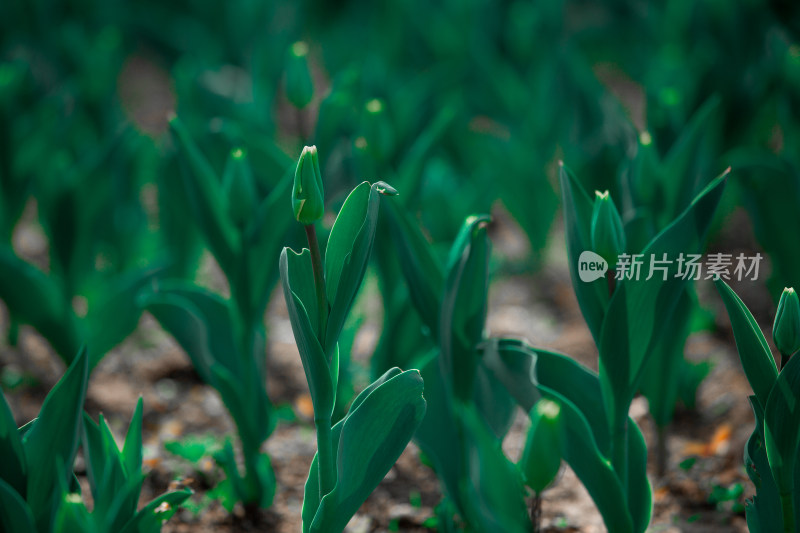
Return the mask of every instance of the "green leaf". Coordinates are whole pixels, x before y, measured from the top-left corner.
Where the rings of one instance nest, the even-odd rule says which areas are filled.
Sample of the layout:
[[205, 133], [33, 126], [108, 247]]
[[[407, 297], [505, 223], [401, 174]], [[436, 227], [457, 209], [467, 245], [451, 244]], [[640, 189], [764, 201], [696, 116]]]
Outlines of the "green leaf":
[[673, 313], [666, 318], [665, 330], [671, 333], [665, 336], [661, 343], [656, 344], [645, 367], [640, 387], [641, 391], [648, 401], [649, 409], [655, 423], [660, 427], [666, 427], [672, 420], [676, 402], [678, 398], [681, 381], [681, 370], [686, 363], [683, 356], [684, 346], [689, 334], [689, 321], [693, 307], [693, 303], [686, 290], [684, 290]]
[[243, 376], [234, 337], [234, 327], [229, 303], [214, 293], [187, 282], [177, 281], [159, 282], [157, 289], [142, 294], [140, 304], [152, 314], [166, 331], [170, 333], [186, 352], [198, 374], [205, 383], [212, 384], [210, 369], [215, 364], [223, 365], [232, 375]]
[[383, 182], [377, 182], [371, 185], [364, 181], [352, 191], [346, 200], [331, 231], [326, 250], [325, 263], [325, 271], [326, 289], [330, 310], [326, 331], [324, 352], [329, 355], [336, 342], [365, 275], [368, 261], [373, 245], [377, 222], [380, 199], [380, 195], [395, 195], [396, 191]]
[[[303, 531], [308, 531], [316, 513], [321, 499], [320, 495], [318, 477], [319, 479], [319, 472], [318, 455], [315, 454], [310, 465], [309, 474], [305, 485], [302, 511]], [[403, 372], [398, 368], [392, 368], [364, 389], [351, 404], [349, 412], [354, 412], [375, 389]], [[338, 444], [344, 419], [333, 426], [332, 430], [332, 441]]]
[[463, 501], [468, 503], [459, 510], [465, 514], [466, 522], [477, 531], [500, 531], [512, 533], [528, 533], [531, 529], [524, 498], [525, 492], [520, 472], [506, 457], [502, 449], [502, 441], [498, 440], [476, 411], [462, 404], [456, 409], [457, 415], [463, 424], [467, 471], [462, 481]]
[[433, 462], [433, 467], [442, 483], [444, 494], [460, 509], [468, 502], [462, 502], [460, 485], [465, 474], [463, 466], [466, 460], [462, 448], [461, 431], [461, 423], [456, 417], [453, 406], [454, 400], [449, 391], [447, 382], [440, 363], [437, 350], [432, 350], [427, 360], [421, 362], [420, 367], [425, 386], [425, 396], [427, 403], [426, 413], [415, 435], [415, 441], [425, 455]]
[[684, 213], [654, 238], [643, 252], [644, 257], [662, 258], [665, 254], [671, 261], [667, 267], [666, 280], [658, 272], [649, 280], [643, 274], [633, 279], [618, 280], [618, 285], [609, 303], [602, 328], [598, 346], [600, 354], [599, 372], [603, 390], [603, 396], [612, 426], [617, 427], [627, 415], [630, 403], [638, 387], [645, 364], [657, 345], [663, 342], [663, 336], [673, 334], [666, 329], [668, 315], [675, 312], [678, 301], [689, 280], [677, 275], [678, 264], [674, 258], [680, 253], [693, 253], [700, 250], [724, 188], [726, 172], [709, 185], [695, 200]]
[[245, 238], [247, 245], [247, 269], [249, 277], [248, 285], [252, 292], [253, 309], [261, 314], [277, 281], [279, 276], [278, 266], [280, 254], [285, 240], [285, 236], [294, 223], [290, 210], [282, 209], [290, 193], [293, 180], [292, 168], [288, 167], [277, 185], [257, 208], [252, 220], [246, 229]]
[[269, 456], [265, 454], [258, 454], [255, 464], [256, 477], [259, 483], [261, 500], [257, 502], [260, 508], [265, 509], [269, 508], [273, 504], [276, 488], [276, 480], [274, 471]]
[[[23, 445], [28, 473], [28, 481], [26, 499], [36, 520], [37, 528], [41, 531], [47, 530], [51, 527], [60, 483], [66, 486], [71, 478], [72, 465], [79, 443], [81, 417], [88, 377], [88, 357], [85, 349], [82, 349], [65, 374], [47, 395], [35, 424], [23, 437]], [[60, 470], [58, 464], [63, 466]]]
[[54, 533], [70, 533], [79, 531], [83, 533], [93, 533], [97, 531], [96, 523], [94, 518], [96, 514], [90, 514], [81, 498], [79, 494], [63, 492], [61, 496], [61, 501], [55, 518]]
[[26, 468], [25, 457], [21, 439], [12, 413], [5, 399], [4, 395], [0, 394], [0, 455], [3, 459], [0, 463], [0, 480], [4, 481], [19, 494], [26, 494]]
[[[148, 268], [125, 274], [97, 288], [96, 293], [86, 296], [90, 303], [87, 315], [84, 320], [86, 327], [88, 338], [87, 346], [90, 354], [90, 369], [94, 367], [108, 351], [119, 343], [136, 329], [141, 313], [141, 309], [136, 303], [136, 299], [142, 287], [163, 269], [161, 268]], [[108, 319], [113, 316], [113, 320]]]
[[251, 497], [237, 466], [236, 456], [230, 439], [226, 438], [222, 448], [214, 454], [214, 458], [218, 465], [222, 468], [226, 475], [226, 481], [228, 482], [230, 490], [233, 496], [233, 505], [237, 501], [249, 501]]
[[220, 394], [226, 407], [233, 418], [244, 447], [257, 449], [261, 444], [271, 433], [274, 428], [274, 421], [271, 416], [269, 400], [263, 386], [260, 382], [261, 378], [257, 372], [252, 372], [241, 378], [237, 378], [221, 365], [215, 365], [210, 368], [211, 379], [210, 383]]
[[315, 301], [314, 297], [308, 297], [313, 278], [307, 278], [310, 253], [298, 254], [285, 247], [280, 255], [280, 271], [284, 294], [294, 335], [308, 383], [314, 409], [315, 417], [329, 418], [333, 410], [335, 385], [325, 352], [320, 344], [308, 312], [301, 297], [293, 289], [296, 285], [303, 296]]
[[143, 508], [129, 521], [125, 525], [119, 533], [157, 533], [161, 531], [162, 524], [170, 518], [177, 510], [178, 506], [192, 494], [192, 490], [188, 490], [176, 491], [164, 494], [153, 500]]
[[441, 362], [444, 366], [445, 374], [450, 376], [456, 397], [466, 401], [472, 397], [476, 375], [477, 357], [476, 347], [482, 339], [487, 310], [488, 280], [488, 266], [490, 251], [490, 245], [486, 227], [489, 220], [489, 216], [473, 216], [467, 218], [451, 249], [447, 270], [447, 275], [440, 313], [440, 332]]
[[115, 444], [110, 448], [104, 434], [107, 428], [101, 414], [100, 425], [96, 423], [84, 412], [83, 431], [83, 447], [86, 458], [87, 472], [94, 500], [94, 512], [101, 522], [105, 521], [108, 517], [109, 508], [117, 493], [125, 483], [125, 477]]
[[571, 172], [562, 164], [560, 168], [560, 179], [562, 192], [565, 230], [570, 272], [573, 287], [584, 318], [595, 340], [596, 344], [600, 345], [601, 330], [609, 299], [606, 278], [600, 278], [591, 282], [582, 282], [579, 275], [579, 259], [583, 251], [592, 251], [590, 230], [593, 210], [593, 204]]
[[[312, 262], [310, 250], [304, 248], [299, 255], [286, 247], [287, 272], [289, 276], [289, 287], [294, 295], [298, 298], [308, 318], [311, 327], [316, 337], [320, 338], [320, 320]], [[278, 266], [283, 265], [283, 253]]]
[[402, 207], [393, 202], [389, 202], [387, 208], [400, 265], [412, 301], [417, 311], [425, 324], [431, 331], [434, 338], [438, 340], [439, 312], [444, 286], [444, 271], [435, 254], [432, 246], [425, 237], [417, 224], [413, 222]]
[[330, 533], [341, 532], [352, 517], [394, 464], [414, 434], [425, 413], [425, 401], [422, 396], [423, 382], [418, 371], [410, 370], [393, 377], [373, 390], [351, 411], [341, 424], [337, 458], [337, 484], [333, 490], [323, 497], [311, 527], [311, 531]]
[[190, 284], [176, 281], [162, 284], [157, 291], [144, 294], [140, 302], [157, 319], [164, 329], [171, 333], [186, 352], [202, 380], [217, 389], [236, 423], [243, 441], [260, 444], [272, 429], [268, 402], [259, 371], [254, 370], [255, 360], [242, 358], [234, 339], [234, 325], [228, 303], [215, 294]]
[[761, 531], [765, 533], [771, 531], [779, 531], [782, 527], [782, 517], [779, 491], [771, 472], [763, 437], [764, 423], [764, 413], [760, 403], [755, 396], [750, 396], [749, 399], [755, 415], [756, 427], [746, 443], [744, 451], [744, 460], [746, 472], [756, 488], [756, 495], [752, 497], [751, 501], [747, 501], [745, 507], [748, 525], [750, 532]]
[[325, 260], [325, 274], [327, 298], [329, 302], [334, 302], [339, 288], [339, 281], [348, 258], [352, 255], [355, 244], [368, 216], [371, 189], [368, 182], [363, 182], [351, 191], [344, 203], [331, 230], [326, 249]]
[[180, 440], [172, 441], [168, 441], [164, 443], [164, 448], [170, 453], [186, 460], [197, 466], [202, 458], [212, 455], [221, 449], [221, 441], [219, 437], [210, 434], [205, 436], [188, 435]]
[[585, 416], [590, 425], [595, 440], [603, 455], [609, 454], [611, 438], [607, 423], [608, 417], [599, 399], [602, 393], [597, 376], [569, 358], [559, 354], [531, 347], [521, 340], [492, 338], [486, 341], [482, 346], [482, 360], [487, 367], [500, 382], [504, 384], [522, 409], [529, 413], [542, 396], [539, 385], [543, 385], [568, 397], [572, 403], [583, 406]]
[[71, 304], [67, 302], [56, 282], [38, 269], [17, 257], [9, 247], [0, 244], [0, 297], [14, 314], [15, 318], [32, 325], [49, 341], [62, 358], [69, 363], [80, 347], [79, 330], [76, 319], [71, 311]]
[[187, 129], [176, 116], [170, 119], [170, 128], [174, 138], [181, 151], [181, 160], [186, 166], [184, 174], [184, 184], [189, 197], [195, 221], [202, 230], [210, 248], [223, 271], [229, 274], [233, 272], [233, 264], [239, 251], [235, 226], [228, 215], [223, 187], [215, 171], [192, 139]]
[[491, 372], [487, 370], [482, 361], [478, 360], [476, 368], [475, 381], [473, 391], [473, 402], [482, 419], [491, 429], [497, 439], [502, 440], [510, 429], [516, 412], [516, 403], [502, 383], [497, 380]]
[[142, 463], [143, 458], [142, 449], [143, 444], [142, 439], [142, 430], [143, 400], [140, 395], [130, 423], [123, 446], [122, 453], [123, 464], [128, 477], [132, 477], [141, 473]]
[[780, 493], [789, 495], [795, 488], [794, 473], [797, 451], [800, 446], [800, 358], [793, 357], [786, 364], [779, 374], [776, 382], [768, 398], [764, 411], [764, 440], [771, 470]]
[[628, 419], [628, 481], [630, 500], [627, 504], [621, 484], [608, 459], [611, 443], [607, 415], [603, 408], [601, 386], [598, 377], [566, 356], [533, 348], [520, 341], [509, 339], [493, 339], [483, 345], [483, 359], [498, 379], [505, 383], [523, 409], [531, 410], [532, 402], [543, 396], [557, 402], [561, 407], [561, 419], [565, 430], [563, 457], [583, 483], [601, 514], [609, 530], [641, 533], [647, 528], [652, 508], [652, 493], [646, 473], [646, 446], [640, 431], [633, 420]]
[[[665, 206], [664, 214], [670, 217], [684, 208], [706, 183], [699, 183], [697, 178], [704, 175], [705, 168], [692, 168], [692, 163], [703, 156], [703, 151], [709, 152], [708, 140], [714, 135], [718, 126], [714, 121], [719, 121], [721, 104], [721, 100], [718, 94], [714, 94], [707, 99], [693, 115], [682, 131], [680, 135], [663, 158], [664, 177], [662, 193], [665, 197], [661, 200]], [[674, 179], [678, 177], [683, 179]]]
[[767, 405], [768, 398], [778, 377], [778, 371], [765, 337], [753, 316], [739, 297], [723, 280], [717, 280], [715, 284], [722, 298], [729, 316], [741, 362], [748, 380], [762, 409]]
[[0, 480], [0, 525], [3, 532], [10, 533], [31, 533], [36, 531], [34, 516], [31, 510], [18, 492], [1, 478]]

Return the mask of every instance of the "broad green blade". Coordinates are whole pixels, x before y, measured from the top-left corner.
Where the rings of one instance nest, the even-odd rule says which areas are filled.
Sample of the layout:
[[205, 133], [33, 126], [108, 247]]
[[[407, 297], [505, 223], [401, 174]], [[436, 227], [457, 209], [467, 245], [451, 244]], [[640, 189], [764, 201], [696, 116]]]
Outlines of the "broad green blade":
[[[698, 177], [705, 176], [712, 159], [706, 156], [707, 162], [703, 160], [703, 154], [710, 152], [718, 153], [716, 148], [708, 146], [717, 130], [720, 116], [721, 100], [718, 94], [714, 94], [705, 101], [699, 109], [695, 112], [663, 159], [664, 177], [662, 191], [665, 208], [663, 212], [665, 216], [672, 217], [684, 209], [707, 183], [699, 181]], [[663, 220], [667, 224], [670, 220]], [[674, 179], [679, 176], [683, 179]]]
[[444, 494], [460, 511], [468, 502], [462, 502], [460, 487], [464, 481], [465, 471], [463, 466], [466, 460], [461, 439], [462, 432], [461, 423], [456, 417], [453, 404], [455, 400], [450, 393], [446, 379], [442, 372], [438, 351], [433, 350], [426, 361], [420, 366], [425, 385], [425, 396], [427, 403], [426, 414], [414, 437], [416, 443], [433, 464], [433, 468], [441, 482]]
[[[250, 447], [258, 447], [271, 433], [274, 428], [274, 422], [270, 415], [270, 404], [263, 387], [259, 383], [260, 377], [252, 373], [241, 379], [237, 378], [221, 365], [213, 365], [210, 370], [210, 384], [219, 392], [227, 409], [234, 420], [241, 440]], [[250, 380], [249, 385], [247, 381], [242, 380]]]
[[210, 384], [210, 368], [215, 364], [219, 364], [227, 368], [229, 372], [237, 376], [244, 376], [234, 337], [234, 326], [229, 303], [214, 293], [187, 282], [177, 281], [163, 282], [153, 291], [149, 291], [141, 296], [141, 303], [159, 322], [164, 329], [172, 335], [185, 351], [203, 381]]
[[746, 443], [744, 451], [744, 460], [746, 472], [756, 488], [756, 495], [745, 503], [745, 508], [749, 530], [755, 532], [781, 531], [782, 525], [782, 516], [780, 502], [780, 494], [771, 471], [763, 438], [764, 420], [764, 414], [761, 405], [755, 396], [750, 396], [749, 399], [755, 415], [756, 427]]
[[688, 283], [688, 279], [678, 275], [678, 257], [680, 253], [698, 253], [701, 249], [705, 236], [723, 192], [726, 172], [706, 188], [682, 215], [655, 237], [643, 252], [645, 258], [663, 259], [665, 253], [668, 261], [666, 276], [658, 272], [650, 279], [643, 274], [632, 279], [618, 280], [618, 285], [609, 303], [598, 346], [600, 354], [600, 377], [603, 388], [603, 396], [612, 426], [627, 416], [629, 405], [638, 387], [645, 364], [657, 345], [663, 342], [663, 336], [673, 334], [666, 329], [668, 315], [675, 312], [680, 297]]
[[58, 488], [70, 484], [73, 461], [79, 444], [82, 412], [88, 377], [88, 356], [85, 349], [82, 349], [64, 375], [46, 397], [36, 422], [23, 438], [23, 445], [28, 472], [28, 480], [26, 500], [34, 515], [38, 529], [43, 532], [51, 527], [54, 514], [54, 505], [58, 504]]
[[762, 409], [767, 405], [767, 400], [778, 377], [778, 371], [768, 344], [756, 320], [739, 297], [723, 280], [719, 280], [714, 283], [722, 298], [728, 313], [736, 342], [738, 353], [747, 378]]
[[[590, 233], [593, 205], [580, 184], [567, 168], [562, 164], [559, 172], [562, 194], [567, 249], [569, 265], [572, 282], [580, 308], [595, 341], [599, 345], [601, 331], [608, 301], [608, 288], [606, 278], [601, 278], [588, 282], [581, 281], [579, 271], [580, 267], [579, 260], [583, 252], [592, 250], [591, 235]], [[606, 276], [612, 275], [607, 271]]]
[[338, 445], [337, 464], [337, 485], [332, 491], [323, 497], [311, 527], [311, 531], [329, 533], [341, 532], [352, 517], [394, 464], [411, 439], [425, 414], [425, 401], [422, 396], [423, 382], [418, 371], [409, 370], [390, 379], [373, 390], [343, 421]]
[[517, 405], [514, 399], [505, 387], [485, 366], [479, 358], [477, 362], [475, 380], [473, 391], [473, 402], [483, 421], [487, 423], [497, 439], [502, 440], [507, 434], [513, 423]]
[[764, 437], [769, 464], [778, 489], [781, 494], [788, 494], [795, 489], [794, 476], [796, 458], [800, 444], [800, 358], [793, 357], [786, 364], [779, 374], [776, 382], [768, 398], [764, 411]]
[[[85, 457], [87, 476], [90, 482], [94, 504], [94, 511], [101, 521], [105, 521], [110, 503], [119, 487], [114, 485], [112, 481], [115, 477], [114, 472], [115, 467], [119, 467], [118, 458], [114, 455], [116, 449], [112, 450], [106, 449], [101, 427], [91, 419], [88, 414], [83, 412], [83, 452]], [[118, 481], [119, 476], [115, 476]]]
[[500, 531], [512, 533], [528, 533], [531, 529], [524, 497], [525, 492], [520, 471], [507, 458], [502, 449], [502, 441], [497, 439], [490, 429], [481, 419], [479, 413], [465, 405], [461, 405], [455, 410], [463, 425], [466, 456], [466, 479], [470, 481], [462, 485], [463, 499], [468, 503], [461, 510], [467, 523], [477, 531]]
[[487, 310], [488, 280], [488, 266], [490, 251], [490, 244], [486, 228], [489, 216], [468, 216], [451, 249], [444, 292], [441, 305], [439, 326], [441, 353], [440, 359], [445, 375], [449, 376], [456, 397], [467, 402], [472, 397], [476, 375], [477, 357], [476, 347], [482, 339]]
[[[109, 281], [96, 288], [95, 293], [87, 296], [90, 303], [87, 315], [84, 319], [88, 337], [87, 346], [90, 356], [90, 368], [93, 368], [106, 353], [134, 331], [137, 327], [142, 310], [136, 303], [136, 299], [142, 287], [163, 269], [150, 268], [129, 273]], [[108, 319], [113, 316], [113, 320]]]
[[[290, 249], [285, 248], [289, 284], [289, 288], [299, 300], [306, 313], [311, 327], [316, 337], [321, 339], [319, 312], [310, 250], [304, 248], [299, 255]], [[279, 261], [279, 268], [283, 263], [283, 252]]]
[[181, 151], [181, 161], [184, 165], [184, 185], [190, 199], [190, 204], [196, 223], [200, 226], [210, 248], [223, 271], [232, 275], [235, 258], [239, 252], [235, 227], [229, 217], [220, 179], [192, 139], [187, 129], [177, 117], [170, 119], [170, 129]]
[[32, 533], [36, 531], [35, 523], [33, 514], [31, 510], [18, 492], [2, 479], [0, 479], [0, 530], [6, 533]]
[[643, 435], [640, 429], [633, 419], [629, 418], [628, 423], [628, 469], [627, 473], [628, 499], [628, 509], [631, 514], [634, 530], [638, 533], [646, 532], [652, 518], [653, 506], [653, 494], [647, 473], [648, 448]]
[[[303, 532], [308, 531], [315, 516], [321, 500], [318, 480], [319, 476], [318, 455], [315, 453], [310, 466], [309, 473], [305, 486], [302, 512]], [[354, 412], [375, 389], [392, 378], [403, 372], [398, 368], [392, 368], [385, 373], [362, 391], [351, 404], [349, 412]], [[332, 427], [332, 441], [338, 444], [344, 419], [343, 419]]]
[[608, 459], [600, 451], [592, 434], [588, 420], [578, 407], [561, 395], [542, 386], [541, 390], [548, 397], [562, 406], [562, 419], [565, 430], [565, 447], [562, 452], [564, 458], [584, 485], [602, 516], [609, 531], [622, 532], [639, 532], [645, 529], [635, 530], [630, 512], [626, 504], [624, 491]]
[[252, 292], [250, 298], [254, 312], [262, 313], [279, 276], [278, 264], [281, 251], [285, 242], [285, 236], [294, 223], [291, 210], [286, 205], [293, 183], [293, 167], [288, 167], [281, 180], [259, 206], [245, 234], [247, 244], [247, 269], [249, 280], [248, 286]]
[[4, 396], [0, 392], [0, 456], [2, 460], [0, 464], [0, 480], [4, 481], [19, 494], [26, 494], [26, 467], [24, 451], [22, 447], [22, 439], [16, 426], [15, 420]]
[[610, 452], [611, 441], [606, 414], [603, 408], [601, 386], [597, 376], [566, 356], [533, 348], [520, 341], [509, 339], [493, 339], [484, 345], [484, 361], [498, 379], [505, 382], [521, 407], [529, 410], [541, 395], [556, 402], [561, 406], [561, 418], [565, 432], [563, 457], [587, 489], [610, 531], [644, 532], [649, 522], [652, 508], [652, 492], [646, 473], [646, 446], [640, 431], [633, 420], [629, 419], [628, 446], [629, 450], [628, 481], [631, 497], [627, 505], [622, 487], [607, 457]]
[[363, 182], [351, 191], [344, 203], [331, 230], [326, 249], [325, 258], [325, 274], [327, 297], [329, 302], [334, 302], [339, 288], [339, 281], [348, 258], [352, 253], [357, 239], [368, 216], [370, 200], [370, 183]]
[[122, 458], [126, 473], [128, 477], [133, 477], [141, 473], [143, 456], [142, 451], [142, 430], [143, 400], [141, 395], [138, 400], [127, 432], [122, 451]]
[[66, 301], [57, 283], [38, 269], [19, 258], [9, 246], [0, 245], [0, 297], [13, 312], [15, 318], [33, 326], [50, 342], [61, 357], [69, 364], [80, 348], [79, 328], [70, 303]]
[[683, 354], [685, 344], [689, 334], [689, 325], [693, 304], [685, 289], [679, 300], [675, 311], [667, 318], [667, 322], [664, 327], [671, 333], [663, 337], [663, 341], [655, 346], [645, 367], [639, 391], [647, 398], [650, 412], [656, 425], [663, 428], [667, 426], [672, 420], [681, 382], [680, 377], [681, 370], [686, 363]]
[[152, 501], [139, 511], [136, 514], [131, 520], [126, 523], [120, 533], [159, 533], [163, 524], [166, 521], [177, 511], [178, 506], [186, 500], [192, 493], [192, 491], [188, 490], [171, 492], [160, 496]]
[[94, 513], [90, 514], [81, 498], [77, 494], [64, 492], [61, 496], [61, 501], [56, 515], [53, 533], [70, 533], [74, 532], [89, 533], [94, 533], [98, 531], [96, 519], [98, 515]]
[[366, 181], [353, 190], [343, 206], [331, 231], [326, 251], [325, 264], [326, 287], [330, 309], [324, 348], [325, 353], [330, 355], [339, 335], [365, 275], [368, 261], [373, 245], [377, 222], [380, 200], [380, 195], [396, 195], [396, 191], [383, 182], [376, 182], [371, 186]]
[[331, 416], [334, 405], [335, 385], [326, 355], [320, 343], [308, 313], [301, 299], [291, 288], [295, 285], [308, 288], [309, 279], [301, 276], [303, 272], [300, 268], [302, 256], [284, 247], [280, 257], [280, 271], [283, 289], [292, 328], [307, 380], [314, 409], [315, 416], [327, 418]]
[[434, 338], [438, 338], [439, 318], [439, 312], [444, 286], [444, 271], [433, 251], [433, 247], [427, 240], [420, 229], [418, 224], [413, 222], [402, 207], [393, 202], [389, 202], [387, 208], [392, 229], [392, 234], [396, 247], [400, 266], [408, 288], [411, 299], [424, 324], [430, 329]]

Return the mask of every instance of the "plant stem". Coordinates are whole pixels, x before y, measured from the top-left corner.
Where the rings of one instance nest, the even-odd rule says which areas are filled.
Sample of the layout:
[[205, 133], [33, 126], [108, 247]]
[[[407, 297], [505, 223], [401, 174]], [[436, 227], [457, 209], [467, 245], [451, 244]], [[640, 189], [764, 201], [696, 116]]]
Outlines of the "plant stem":
[[322, 262], [319, 246], [314, 225], [310, 224], [304, 226], [310, 250], [312, 263], [319, 316], [319, 330], [318, 335], [320, 343], [324, 350], [328, 313], [328, 306]]
[[297, 133], [299, 138], [301, 142], [301, 146], [304, 146], [307, 140], [308, 136], [306, 133], [304, 111], [298, 108], [295, 108], [295, 118]]
[[530, 499], [530, 518], [533, 528], [533, 533], [539, 533], [541, 529], [542, 499], [539, 493], [537, 493]]
[[780, 493], [780, 497], [783, 521], [783, 533], [795, 533], [795, 521], [793, 505], [793, 493], [791, 492]]
[[336, 475], [335, 466], [333, 460], [331, 422], [330, 418], [315, 418], [318, 449], [317, 453], [318, 457], [320, 499], [330, 492], [336, 484]]
[[668, 452], [667, 447], [667, 427], [657, 426], [657, 433], [656, 456], [656, 476], [662, 479], [666, 473], [667, 457]]
[[261, 497], [263, 491], [260, 485], [260, 480], [257, 473], [257, 460], [258, 450], [252, 450], [242, 441], [242, 450], [245, 463], [245, 468], [244, 483], [248, 493], [249, 501], [242, 502], [246, 504], [253, 504], [259, 506]]

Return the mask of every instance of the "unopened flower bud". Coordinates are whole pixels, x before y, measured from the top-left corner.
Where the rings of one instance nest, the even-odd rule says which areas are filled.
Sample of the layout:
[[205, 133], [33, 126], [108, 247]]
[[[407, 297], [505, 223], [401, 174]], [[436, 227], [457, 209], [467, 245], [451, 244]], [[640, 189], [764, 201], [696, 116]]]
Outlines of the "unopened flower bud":
[[782, 294], [779, 302], [773, 327], [773, 339], [776, 346], [782, 355], [789, 356], [800, 350], [800, 300], [796, 291], [792, 288], [785, 288]]
[[242, 148], [235, 148], [230, 155], [223, 180], [223, 187], [227, 197], [229, 214], [236, 225], [243, 226], [250, 220], [256, 208], [257, 196], [252, 170], [247, 160], [246, 153]]
[[299, 109], [303, 108], [311, 102], [313, 95], [313, 83], [307, 59], [308, 49], [308, 45], [302, 41], [298, 41], [291, 46], [288, 53], [286, 68], [286, 94], [288, 99], [292, 105]]
[[528, 431], [526, 442], [519, 464], [521, 468], [525, 483], [537, 493], [541, 493], [554, 480], [558, 473], [561, 465], [563, 437], [561, 422], [561, 408], [559, 404], [548, 399], [543, 398], [536, 403], [530, 412], [531, 425]]
[[618, 211], [608, 191], [602, 192], [596, 191], [591, 224], [591, 239], [593, 251], [605, 259], [610, 265], [616, 265], [618, 255], [625, 252], [626, 246], [626, 239], [622, 221]]
[[318, 160], [317, 150], [315, 146], [306, 146], [303, 150], [298, 161], [292, 193], [292, 202], [295, 218], [303, 224], [307, 225], [321, 219], [324, 213], [324, 192]]

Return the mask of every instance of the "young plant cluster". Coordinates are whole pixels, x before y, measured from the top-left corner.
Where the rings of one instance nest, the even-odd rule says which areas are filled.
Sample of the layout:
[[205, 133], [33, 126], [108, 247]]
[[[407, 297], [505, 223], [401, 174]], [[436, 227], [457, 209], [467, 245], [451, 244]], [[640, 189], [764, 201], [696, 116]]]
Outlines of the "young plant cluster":
[[800, 410], [797, 405], [800, 398], [800, 358], [792, 356], [800, 349], [800, 299], [793, 288], [785, 288], [780, 298], [772, 332], [779, 357], [779, 367], [775, 363], [775, 359], [758, 324], [744, 303], [724, 281], [718, 280], [717, 287], [729, 315], [743, 369], [754, 393], [749, 399], [757, 424], [745, 447], [744, 462], [747, 473], [756, 488], [756, 495], [747, 501], [745, 509], [749, 530], [754, 533], [771, 531], [789, 533], [797, 531], [800, 502], [798, 495], [797, 468], [800, 449]]
[[[164, 523], [192, 493], [186, 489], [165, 493], [138, 510], [144, 476], [142, 472], [142, 400], [138, 401], [121, 451], [103, 417], [96, 423], [83, 410], [89, 372], [89, 358], [85, 348], [76, 356], [64, 375], [46, 397], [38, 417], [18, 429], [4, 396], [0, 400], [0, 451], [4, 460], [0, 464], [0, 523], [3, 531], [10, 533], [71, 533], [76, 532], [103, 533], [117, 531], [124, 533], [158, 533]], [[81, 493], [81, 487], [73, 471], [73, 464], [78, 448], [82, 449], [93, 502], [93, 509], [88, 511]]]
[[[653, 508], [642, 433], [627, 413], [635, 394], [645, 394], [657, 431], [658, 472], [665, 471], [668, 430], [678, 400], [690, 407], [708, 366], [689, 364], [682, 355], [690, 332], [706, 326], [692, 286], [670, 266], [663, 279], [615, 278], [620, 255], [670, 256], [701, 251], [716, 212], [733, 210], [721, 200], [726, 179], [708, 180], [721, 160], [737, 168], [732, 187], [753, 218], [755, 234], [773, 261], [772, 280], [799, 286], [793, 227], [798, 228], [800, 51], [797, 9], [786, 2], [668, 2], [646, 8], [625, 0], [592, 5], [592, 17], [569, 16], [588, 8], [581, 2], [390, 1], [385, 3], [212, 1], [132, 2], [13, 0], [0, 3], [0, 296], [9, 313], [8, 344], [18, 345], [23, 324], [34, 327], [69, 367], [34, 421], [18, 429], [6, 404], [0, 406], [0, 519], [5, 531], [157, 531], [189, 492], [169, 493], [137, 512], [141, 485], [141, 402], [137, 407], [121, 452], [102, 417], [97, 424], [82, 412], [87, 378], [108, 352], [132, 333], [146, 310], [184, 349], [200, 379], [218, 392], [237, 429], [213, 457], [226, 476], [217, 492], [251, 512], [272, 505], [278, 486], [265, 446], [279, 419], [267, 390], [266, 306], [279, 278], [313, 405], [317, 451], [305, 486], [303, 531], [340, 532], [413, 438], [439, 479], [444, 496], [435, 518], [441, 531], [528, 531], [536, 526], [540, 499], [564, 461], [577, 473], [611, 531], [645, 531]], [[597, 374], [566, 357], [515, 339], [493, 338], [486, 329], [490, 264], [489, 214], [500, 203], [528, 238], [527, 270], [544, 250], [558, 205], [555, 183], [560, 183], [570, 274], [577, 299], [600, 356]], [[758, 491], [746, 512], [752, 531], [794, 531], [796, 527], [797, 370], [798, 304], [794, 291], [782, 295], [773, 337], [782, 357], [779, 370], [751, 314], [723, 282], [719, 282], [749, 382], [757, 425], [745, 452], [746, 468]], [[383, 328], [369, 367], [374, 381], [356, 396], [349, 362], [358, 321], [355, 300], [372, 257], [383, 305]], [[155, 145], [126, 87], [142, 66], [169, 76], [170, 102], [181, 113], [162, 125], [166, 147]], [[519, 406], [531, 419], [523, 455], [512, 460], [500, 447]], [[630, 78], [641, 90], [648, 124], [614, 99], [616, 82]], [[579, 257], [588, 250], [608, 264], [606, 276], [588, 283], [579, 279]], [[85, 507], [72, 468], [81, 448], [95, 506]], [[226, 288], [211, 291], [196, 273], [209, 256], [219, 268]], [[331, 227], [327, 222], [323, 178], [330, 191], [350, 191]], [[551, 183], [546, 170], [558, 153], [571, 163], [581, 180], [562, 166]], [[21, 247], [19, 227], [31, 228], [46, 246]], [[381, 181], [357, 183], [355, 176], [382, 176], [402, 193]], [[352, 42], [371, 43], [368, 53], [353, 55]], [[614, 22], [598, 29], [582, 21], [600, 17]], [[284, 154], [310, 142], [297, 162]], [[620, 71], [604, 77], [602, 64], [618, 65]]]

